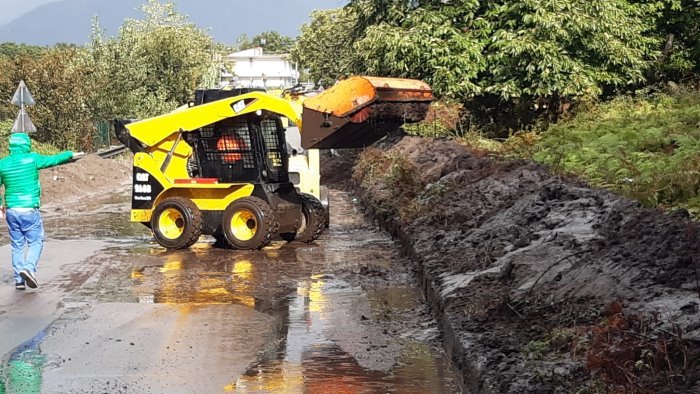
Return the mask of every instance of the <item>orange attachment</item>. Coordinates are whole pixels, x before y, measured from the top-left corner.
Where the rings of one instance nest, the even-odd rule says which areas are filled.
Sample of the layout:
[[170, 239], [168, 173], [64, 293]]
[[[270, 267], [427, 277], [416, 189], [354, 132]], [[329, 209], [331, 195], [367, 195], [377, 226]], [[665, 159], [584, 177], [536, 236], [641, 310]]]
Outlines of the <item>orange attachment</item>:
[[308, 98], [304, 102], [304, 107], [319, 112], [331, 114], [337, 117], [345, 117], [376, 101], [405, 102], [423, 102], [430, 103], [434, 98], [430, 86], [422, 81], [411, 79], [355, 76], [341, 81], [317, 96]]
[[332, 87], [316, 96], [308, 98], [303, 103], [301, 138], [302, 147], [309, 149], [357, 148], [367, 146], [377, 141], [406, 123], [415, 123], [425, 119], [430, 105], [434, 98], [430, 86], [420, 80], [360, 76], [356, 76], [340, 81]]

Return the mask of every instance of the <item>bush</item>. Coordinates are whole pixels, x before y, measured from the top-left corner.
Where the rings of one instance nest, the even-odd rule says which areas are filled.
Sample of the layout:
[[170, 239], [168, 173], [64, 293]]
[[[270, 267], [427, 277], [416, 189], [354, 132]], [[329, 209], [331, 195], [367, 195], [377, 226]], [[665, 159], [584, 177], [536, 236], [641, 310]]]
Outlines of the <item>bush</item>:
[[663, 94], [642, 98], [622, 97], [590, 109], [570, 121], [551, 126], [535, 144], [533, 158], [552, 167], [554, 171], [579, 175], [583, 177], [593, 186], [609, 189], [625, 196], [641, 201], [644, 205], [652, 207], [687, 208], [696, 215], [700, 213], [700, 94], [696, 92], [685, 92], [674, 96]]
[[[8, 145], [10, 131], [13, 125], [13, 120], [0, 120], [0, 157], [4, 157], [9, 154]], [[38, 142], [32, 138], [32, 149], [38, 153], [50, 155], [51, 154], [55, 154], [61, 151], [53, 145], [44, 143]]]
[[372, 196], [373, 204], [380, 211], [389, 212], [400, 206], [398, 216], [404, 219], [416, 213], [414, 203], [415, 199], [425, 186], [420, 179], [419, 173], [415, 165], [405, 156], [387, 153], [375, 148], [370, 148], [363, 151], [358, 158], [357, 163], [353, 170], [352, 178], [355, 183], [362, 186], [363, 190], [372, 191], [368, 196]]

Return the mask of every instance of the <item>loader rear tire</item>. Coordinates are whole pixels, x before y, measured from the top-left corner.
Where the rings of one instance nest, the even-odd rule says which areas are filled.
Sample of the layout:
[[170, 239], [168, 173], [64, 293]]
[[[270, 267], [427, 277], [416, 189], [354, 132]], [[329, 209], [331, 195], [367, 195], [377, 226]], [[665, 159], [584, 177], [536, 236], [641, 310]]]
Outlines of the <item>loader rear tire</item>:
[[225, 210], [223, 216], [221, 229], [227, 242], [234, 248], [248, 250], [260, 249], [270, 243], [272, 238], [277, 232], [279, 226], [277, 222], [275, 213], [268, 203], [257, 197], [250, 196], [235, 200]]
[[302, 205], [302, 224], [296, 235], [295, 240], [299, 242], [308, 243], [312, 242], [317, 239], [325, 228], [326, 216], [326, 211], [322, 203], [312, 195], [304, 193], [299, 194]]
[[151, 218], [150, 226], [155, 239], [161, 245], [169, 249], [184, 249], [189, 247], [197, 241], [202, 233], [202, 214], [198, 207], [189, 199], [182, 197], [170, 197], [165, 199], [160, 203], [156, 207]]

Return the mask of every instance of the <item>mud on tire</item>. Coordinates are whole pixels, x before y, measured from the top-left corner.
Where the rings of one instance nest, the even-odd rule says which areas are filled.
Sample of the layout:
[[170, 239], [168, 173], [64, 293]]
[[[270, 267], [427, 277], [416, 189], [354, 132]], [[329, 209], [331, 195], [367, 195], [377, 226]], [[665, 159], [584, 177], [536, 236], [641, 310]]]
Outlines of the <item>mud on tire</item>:
[[154, 237], [159, 244], [170, 249], [184, 249], [189, 247], [195, 243], [201, 235], [202, 231], [202, 216], [201, 212], [195, 204], [189, 199], [182, 197], [169, 197], [160, 202], [156, 207], [151, 218], [150, 226]]
[[296, 235], [295, 241], [309, 243], [317, 239], [325, 228], [326, 218], [326, 211], [321, 202], [312, 195], [304, 193], [299, 194], [302, 205], [303, 220], [305, 224]]
[[236, 249], [259, 249], [269, 244], [272, 238], [278, 231], [278, 223], [274, 212], [268, 203], [261, 199], [256, 197], [251, 196], [238, 199], [232, 202], [225, 210], [222, 218], [221, 231], [229, 245]]

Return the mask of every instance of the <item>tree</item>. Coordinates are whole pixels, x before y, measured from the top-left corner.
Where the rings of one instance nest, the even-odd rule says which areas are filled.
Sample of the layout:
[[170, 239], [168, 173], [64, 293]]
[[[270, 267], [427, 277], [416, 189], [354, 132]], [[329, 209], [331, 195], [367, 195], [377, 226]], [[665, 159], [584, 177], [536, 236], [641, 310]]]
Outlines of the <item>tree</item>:
[[43, 55], [48, 49], [45, 47], [23, 44], [19, 44], [11, 42], [4, 42], [0, 44], [0, 58], [7, 58], [11, 59], [26, 55], [32, 56], [34, 57]]
[[439, 1], [355, 0], [350, 2], [360, 15], [355, 34], [355, 44], [362, 49], [355, 68], [366, 67], [373, 72], [415, 75], [429, 79], [440, 94], [465, 98], [483, 93], [495, 93], [506, 99], [525, 96], [544, 97], [556, 95], [575, 97], [599, 94], [606, 85], [621, 86], [641, 81], [654, 42], [644, 35], [651, 28], [644, 20], [641, 7], [633, 5], [624, 0], [593, 2], [586, 0], [520, 0], [481, 2], [470, 0], [447, 2]]
[[356, 21], [354, 13], [348, 9], [339, 9], [321, 10], [313, 11], [310, 17], [311, 21], [301, 26], [301, 33], [291, 51], [291, 59], [298, 63], [301, 68], [308, 70], [308, 76], [314, 81], [319, 81], [326, 86], [331, 85], [336, 79], [348, 75], [350, 71], [350, 64], [353, 55], [351, 33]]
[[276, 31], [265, 31], [253, 37], [252, 42], [253, 46], [259, 46], [263, 47], [264, 53], [271, 54], [285, 54], [290, 52], [295, 42], [294, 38], [282, 35]]
[[[28, 108], [29, 113], [38, 130], [33, 138], [43, 142], [50, 142], [57, 147], [81, 150], [93, 149], [92, 138], [94, 127], [92, 116], [86, 105], [89, 101], [90, 93], [88, 85], [82, 83], [86, 70], [76, 65], [75, 61], [80, 55], [77, 48], [56, 48], [45, 50], [41, 56], [27, 54], [10, 59], [0, 60], [0, 67], [3, 71], [0, 75], [0, 91], [4, 97], [10, 98], [17, 87], [17, 82], [24, 79], [38, 104]], [[18, 114], [18, 108], [4, 102], [0, 107], [0, 118], [12, 119]]]
[[544, 108], [557, 113], [567, 102], [598, 97], [606, 89], [622, 88], [643, 82], [651, 60], [656, 56], [655, 39], [648, 34], [653, 28], [645, 6], [624, 0], [593, 1], [587, 0], [499, 0], [486, 2], [474, 0], [457, 0], [448, 2], [440, 0], [407, 1], [399, 0], [350, 0], [349, 8], [357, 15], [352, 35], [351, 72], [422, 78], [430, 83], [439, 96], [456, 99], [485, 114], [498, 112], [515, 121], [515, 128], [533, 120], [529, 115], [521, 118], [506, 109], [537, 113]]
[[357, 3], [358, 22], [353, 34], [354, 42], [352, 69], [354, 73], [398, 77], [406, 77], [422, 79], [430, 83], [435, 91], [441, 96], [461, 99], [479, 94], [481, 90], [479, 75], [486, 70], [484, 51], [487, 45], [488, 26], [484, 23], [483, 29], [473, 29], [470, 19], [477, 9], [475, 6], [443, 4], [411, 8], [405, 2], [395, 1], [363, 1]]
[[204, 31], [187, 21], [187, 17], [177, 12], [173, 3], [161, 3], [156, 0], [149, 0], [143, 7], [144, 19], [127, 19], [121, 27], [116, 38], [105, 38], [96, 20], [93, 29], [92, 39], [82, 60], [90, 71], [91, 85], [96, 87], [90, 107], [97, 119], [109, 119], [115, 117], [145, 117], [157, 115], [174, 108], [190, 99], [195, 88], [201, 84], [215, 60], [216, 48], [211, 37]]
[[255, 47], [255, 46], [250, 38], [244, 32], [237, 37], [236, 42], [236, 51], [240, 51], [248, 49]]
[[655, 35], [658, 40], [657, 46], [661, 53], [655, 68], [655, 77], [664, 80], [685, 80], [698, 77], [700, 73], [700, 0], [639, 0], [642, 4], [646, 4], [656, 26]]

